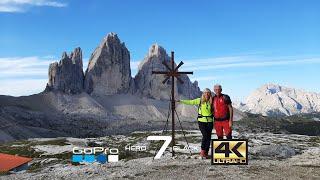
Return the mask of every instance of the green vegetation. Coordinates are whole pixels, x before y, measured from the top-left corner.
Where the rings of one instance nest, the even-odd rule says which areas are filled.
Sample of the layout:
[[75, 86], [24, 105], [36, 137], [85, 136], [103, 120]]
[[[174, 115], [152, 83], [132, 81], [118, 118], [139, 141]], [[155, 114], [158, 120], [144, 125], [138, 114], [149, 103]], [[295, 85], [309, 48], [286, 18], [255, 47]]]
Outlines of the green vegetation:
[[45, 167], [47, 167], [51, 165], [53, 165], [57, 163], [61, 163], [61, 160], [52, 160], [48, 162], [39, 162], [39, 161], [32, 164], [31, 165], [28, 169], [27, 171], [30, 172], [38, 172]]
[[[62, 146], [69, 145], [66, 140], [65, 138], [58, 138], [56, 139], [44, 141], [26, 141], [28, 140], [15, 141], [7, 143], [0, 145], [0, 152], [3, 153], [14, 155], [19, 155], [19, 156], [32, 158], [36, 161], [32, 163], [28, 169], [28, 172], [34, 172], [38, 171], [42, 168], [46, 167], [50, 165], [56, 164], [57, 162], [62, 163], [69, 163], [72, 155], [72, 151], [58, 154], [48, 155], [44, 155], [42, 154], [44, 153], [35, 151], [32, 147], [38, 145], [53, 145]], [[48, 162], [40, 162], [40, 161], [45, 159], [49, 159], [50, 158], [56, 158], [56, 160], [52, 160]]]
[[241, 131], [244, 127], [246, 131], [254, 132], [259, 131], [276, 133], [280, 133], [284, 132], [296, 134], [315, 136], [320, 136], [320, 121], [315, 121], [312, 119], [319, 116], [319, 114], [303, 114], [285, 117], [267, 117], [259, 115], [248, 114], [248, 116], [235, 123], [235, 129]]
[[0, 176], [10, 175], [9, 174], [11, 173], [9, 172], [0, 172]]
[[55, 145], [62, 146], [69, 145], [66, 140], [66, 138], [60, 138], [58, 139], [51, 140], [45, 141], [36, 142], [33, 144], [38, 145]]
[[14, 155], [18, 155], [20, 156], [34, 158], [41, 157], [39, 156], [43, 153], [40, 152], [36, 152], [32, 147], [31, 149], [31, 145], [27, 144], [24, 146], [15, 146], [13, 147], [9, 145], [3, 144], [4, 145], [0, 145], [0, 152], [2, 153]]
[[[60, 138], [62, 139], [57, 139], [45, 141], [29, 141], [25, 140], [19, 141], [15, 141], [8, 143], [7, 143], [0, 145], [0, 152], [3, 153], [14, 155], [17, 155], [25, 157], [35, 158], [39, 158], [42, 154], [41, 152], [37, 152], [31, 147], [38, 145], [56, 145], [61, 146], [68, 145], [65, 138]], [[67, 155], [61, 155], [61, 158], [65, 156]]]

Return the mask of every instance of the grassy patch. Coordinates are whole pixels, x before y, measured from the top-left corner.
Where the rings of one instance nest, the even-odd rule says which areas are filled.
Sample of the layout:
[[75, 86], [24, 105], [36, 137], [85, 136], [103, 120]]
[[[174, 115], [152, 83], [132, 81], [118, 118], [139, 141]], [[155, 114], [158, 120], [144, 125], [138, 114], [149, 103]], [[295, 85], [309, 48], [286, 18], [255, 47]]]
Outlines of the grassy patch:
[[71, 152], [67, 152], [51, 155], [44, 155], [40, 156], [43, 158], [56, 158], [62, 160], [66, 160], [70, 161], [73, 153], [70, 151]]
[[316, 136], [320, 135], [320, 121], [315, 121], [311, 120], [311, 115], [307, 114], [296, 115], [292, 116], [284, 117], [267, 117], [259, 115], [255, 115], [249, 114], [248, 117], [242, 119], [237, 122], [235, 122], [235, 127], [238, 128], [244, 127], [246, 129], [245, 130], [253, 132], [259, 131], [276, 133], [280, 133], [285, 132], [289, 133], [305, 135]]
[[36, 163], [31, 164], [29, 168], [28, 167], [28, 172], [38, 172], [43, 166], [40, 162], [36, 162]]
[[48, 162], [42, 162], [44, 163], [38, 162], [34, 162], [36, 163], [31, 164], [27, 171], [28, 172], [38, 172], [44, 168], [49, 166], [52, 165], [59, 163], [61, 163], [61, 160], [52, 160]]
[[[61, 138], [63, 139], [57, 139], [45, 141], [25, 141], [27, 140], [20, 141], [16, 141], [0, 145], [0, 152], [3, 153], [14, 155], [17, 155], [25, 157], [35, 158], [39, 158], [44, 153], [40, 152], [36, 152], [32, 147], [38, 145], [56, 145], [61, 146], [68, 145], [65, 138]], [[67, 153], [65, 154], [51, 155], [60, 159], [65, 159], [69, 157], [69, 156], [72, 157]], [[49, 157], [49, 155], [48, 155], [44, 157]], [[14, 145], [19, 145], [17, 146], [12, 146]]]
[[57, 139], [45, 141], [42, 141], [32, 142], [33, 145], [55, 145], [62, 146], [69, 145], [66, 140], [66, 138], [60, 138], [62, 139]]
[[11, 173], [9, 172], [0, 172], [0, 176], [10, 175], [9, 174]]
[[41, 152], [37, 152], [33, 149], [32, 149], [30, 145], [23, 146], [17, 147], [13, 147], [4, 145], [0, 145], [0, 152], [2, 153], [14, 155], [18, 155], [20, 156], [33, 158], [40, 157], [40, 156], [42, 153]]

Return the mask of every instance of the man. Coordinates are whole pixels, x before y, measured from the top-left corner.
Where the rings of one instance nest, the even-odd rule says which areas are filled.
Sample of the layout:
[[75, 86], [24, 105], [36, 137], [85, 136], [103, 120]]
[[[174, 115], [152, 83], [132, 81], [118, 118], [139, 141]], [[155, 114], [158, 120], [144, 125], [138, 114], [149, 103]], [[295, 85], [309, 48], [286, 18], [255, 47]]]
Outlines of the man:
[[222, 89], [221, 85], [217, 84], [215, 86], [214, 84], [214, 89], [215, 95], [212, 102], [214, 104], [210, 107], [213, 107], [212, 111], [214, 116], [214, 128], [215, 128], [218, 139], [223, 139], [223, 135], [226, 135], [227, 139], [232, 139], [232, 134], [233, 114], [233, 109], [231, 100], [229, 96], [225, 94], [222, 94]]

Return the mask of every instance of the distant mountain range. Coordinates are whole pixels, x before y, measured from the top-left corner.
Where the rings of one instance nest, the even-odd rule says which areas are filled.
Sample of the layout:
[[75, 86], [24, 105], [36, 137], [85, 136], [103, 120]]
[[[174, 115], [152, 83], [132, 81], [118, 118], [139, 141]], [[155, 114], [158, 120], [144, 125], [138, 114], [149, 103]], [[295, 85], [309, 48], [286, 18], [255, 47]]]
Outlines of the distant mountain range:
[[303, 90], [286, 87], [275, 84], [266, 84], [256, 90], [248, 96], [245, 102], [241, 103], [235, 103], [235, 107], [240, 110], [246, 112], [257, 114], [261, 114], [267, 116], [288, 116], [303, 113], [307, 113], [320, 112], [320, 93], [308, 92]]

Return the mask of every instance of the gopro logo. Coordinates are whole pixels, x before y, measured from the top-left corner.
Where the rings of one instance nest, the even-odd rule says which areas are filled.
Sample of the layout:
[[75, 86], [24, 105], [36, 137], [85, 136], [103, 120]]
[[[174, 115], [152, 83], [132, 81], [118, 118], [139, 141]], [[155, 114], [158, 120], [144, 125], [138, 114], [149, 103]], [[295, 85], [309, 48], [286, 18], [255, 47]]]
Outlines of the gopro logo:
[[78, 162], [76, 163], [86, 162], [90, 163], [97, 162], [104, 164], [108, 162], [118, 162], [119, 160], [119, 153], [118, 149], [114, 148], [108, 149], [109, 148], [97, 147], [92, 147], [86, 148], [74, 147], [72, 152], [73, 152], [72, 158], [72, 162]]

